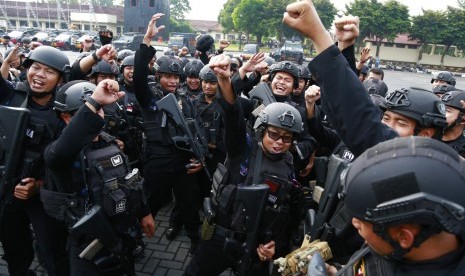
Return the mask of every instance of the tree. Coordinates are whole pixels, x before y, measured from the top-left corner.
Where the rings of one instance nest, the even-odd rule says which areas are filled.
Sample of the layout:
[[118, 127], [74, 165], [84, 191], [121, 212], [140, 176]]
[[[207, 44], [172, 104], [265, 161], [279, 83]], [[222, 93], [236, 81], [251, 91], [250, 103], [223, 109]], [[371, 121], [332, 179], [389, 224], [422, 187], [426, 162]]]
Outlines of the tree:
[[194, 30], [191, 25], [187, 21], [183, 20], [177, 20], [173, 18], [170, 18], [170, 32], [182, 32], [189, 33], [194, 32]]
[[412, 19], [412, 25], [410, 29], [410, 39], [416, 39], [421, 41], [421, 47], [419, 53], [418, 60], [420, 61], [422, 58], [422, 52], [426, 45], [430, 43], [435, 43], [437, 35], [442, 33], [447, 17], [445, 12], [439, 11], [428, 10], [424, 10], [422, 15], [414, 16]]
[[268, 30], [266, 25], [262, 23], [262, 18], [266, 17], [265, 10], [262, 8], [266, 5], [264, 0], [242, 0], [238, 6], [233, 10], [232, 17], [236, 30], [241, 30], [247, 34], [247, 41], [250, 34], [257, 36], [257, 43], [260, 44], [263, 35], [267, 34]]
[[218, 16], [218, 21], [221, 25], [223, 29], [224, 32], [227, 33], [235, 30], [234, 21], [233, 23], [232, 14], [233, 12], [235, 7], [238, 6], [241, 1], [242, 0], [228, 0], [224, 5]]
[[446, 13], [446, 20], [444, 20], [440, 26], [443, 30], [439, 33], [435, 33], [435, 39], [434, 39], [437, 44], [441, 44], [445, 46], [444, 51], [441, 56], [441, 67], [444, 63], [444, 57], [448, 52], [451, 46], [454, 44], [461, 46], [465, 45], [465, 35], [463, 31], [463, 22], [465, 22], [465, 9], [455, 8], [449, 6]]
[[295, 1], [292, 0], [266, 0], [263, 9], [266, 11], [265, 16], [263, 19], [263, 25], [267, 26], [269, 32], [269, 36], [276, 36], [279, 41], [283, 41], [284, 37], [291, 37], [295, 36], [300, 35], [298, 32], [293, 29], [282, 23], [283, 11], [283, 7], [285, 7], [289, 4]]
[[323, 24], [328, 31], [331, 27], [333, 22], [336, 14], [337, 14], [337, 10], [334, 5], [330, 0], [314, 0], [313, 2], [316, 9]]
[[377, 47], [376, 52], [376, 56], [379, 56], [380, 47], [383, 40], [393, 41], [398, 34], [405, 33], [409, 30], [410, 26], [408, 7], [395, 0], [389, 0], [383, 4], [376, 1], [378, 0], [356, 0], [350, 6], [346, 6], [347, 11], [352, 14], [360, 17], [361, 38], [370, 37], [375, 39]]
[[184, 18], [185, 13], [188, 13], [191, 9], [190, 5], [188, 0], [171, 0], [170, 3], [170, 16], [176, 20], [183, 20]]

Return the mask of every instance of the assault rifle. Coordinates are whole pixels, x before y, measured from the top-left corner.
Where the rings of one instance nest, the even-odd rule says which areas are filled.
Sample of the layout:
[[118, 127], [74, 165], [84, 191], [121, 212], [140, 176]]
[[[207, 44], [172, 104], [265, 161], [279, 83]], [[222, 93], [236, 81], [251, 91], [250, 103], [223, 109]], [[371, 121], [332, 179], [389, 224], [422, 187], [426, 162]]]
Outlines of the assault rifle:
[[[208, 143], [198, 123], [198, 121], [193, 118], [185, 118], [174, 94], [170, 93], [156, 103], [159, 109], [166, 112], [184, 132], [184, 137], [178, 136], [172, 138], [176, 147], [182, 150], [186, 150], [192, 152], [200, 163], [203, 165], [203, 168], [210, 182], [212, 178], [209, 172], [204, 158], [210, 156], [208, 148]], [[194, 131], [190, 130], [192, 126]], [[188, 145], [188, 148], [184, 147]]]

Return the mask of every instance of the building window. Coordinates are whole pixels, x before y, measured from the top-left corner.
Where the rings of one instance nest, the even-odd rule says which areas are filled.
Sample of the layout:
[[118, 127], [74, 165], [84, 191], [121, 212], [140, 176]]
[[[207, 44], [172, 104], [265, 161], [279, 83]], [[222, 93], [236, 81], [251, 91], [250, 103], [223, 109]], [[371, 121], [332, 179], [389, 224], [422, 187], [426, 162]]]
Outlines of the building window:
[[149, 3], [149, 7], [155, 7], [155, 0], [150, 0]]
[[17, 27], [16, 26], [16, 21], [14, 20], [10, 20], [10, 25]]
[[20, 23], [20, 27], [28, 27], [28, 25], [27, 21], [21, 20], [18, 22]]
[[61, 23], [60, 28], [63, 29], [68, 29], [67, 23]]
[[408, 49], [416, 49], [419, 48], [415, 45], [408, 45]]
[[131, 6], [135, 7], [136, 5], [137, 7], [137, 0], [131, 0]]
[[384, 46], [387, 47], [392, 47], [395, 45], [392, 43], [384, 43]]
[[91, 26], [88, 24], [84, 24], [84, 30], [91, 30]]
[[396, 48], [405, 48], [405, 44], [396, 44]]

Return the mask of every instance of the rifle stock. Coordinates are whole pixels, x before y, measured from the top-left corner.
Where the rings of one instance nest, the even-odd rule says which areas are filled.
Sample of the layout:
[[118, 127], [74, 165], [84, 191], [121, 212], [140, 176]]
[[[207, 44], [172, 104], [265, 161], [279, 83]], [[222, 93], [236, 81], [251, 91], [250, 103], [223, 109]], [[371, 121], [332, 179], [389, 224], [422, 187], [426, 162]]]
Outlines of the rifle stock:
[[269, 187], [265, 184], [261, 184], [257, 185], [247, 186], [237, 188], [236, 200], [236, 204], [239, 204], [243, 206], [243, 211], [245, 214], [245, 223], [246, 235], [245, 242], [243, 246], [242, 254], [238, 263], [237, 275], [241, 276], [246, 275], [251, 261], [251, 257], [257, 246], [257, 238], [260, 225], [266, 206], [266, 202], [268, 195]]
[[254, 88], [250, 91], [249, 95], [251, 99], [255, 99], [259, 100], [262, 104], [266, 106], [272, 103], [276, 102], [276, 100], [269, 85], [265, 83], [261, 82]]

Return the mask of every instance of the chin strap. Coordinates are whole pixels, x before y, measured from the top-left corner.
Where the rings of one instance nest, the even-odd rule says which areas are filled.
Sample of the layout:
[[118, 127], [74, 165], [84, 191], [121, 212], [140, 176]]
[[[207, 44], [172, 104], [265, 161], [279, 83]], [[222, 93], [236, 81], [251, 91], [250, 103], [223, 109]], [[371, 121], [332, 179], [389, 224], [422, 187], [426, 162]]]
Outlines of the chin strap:
[[390, 254], [384, 257], [396, 260], [402, 260], [405, 255], [406, 254], [411, 251], [411, 249], [415, 247], [417, 248], [426, 240], [433, 235], [434, 235], [442, 231], [434, 226], [421, 226], [421, 229], [415, 237], [412, 245], [408, 248], [403, 248], [398, 242], [393, 240], [389, 234], [385, 226], [383, 225], [377, 225], [373, 224], [373, 231], [379, 236], [385, 240], [392, 246], [394, 250]]

